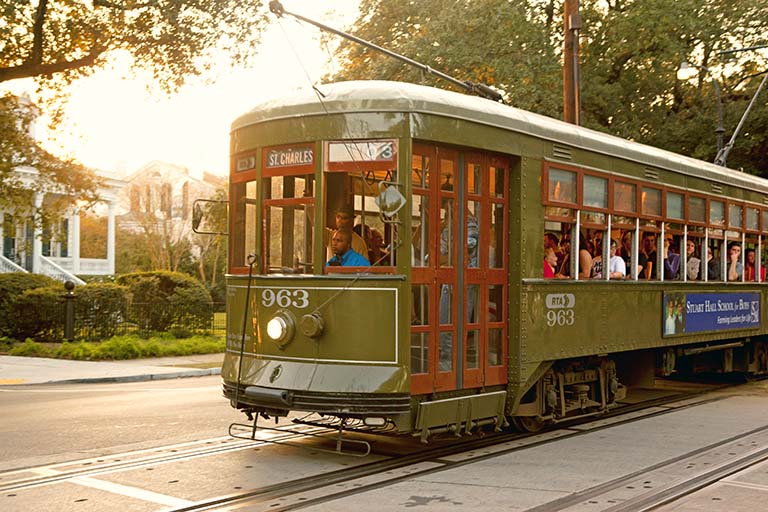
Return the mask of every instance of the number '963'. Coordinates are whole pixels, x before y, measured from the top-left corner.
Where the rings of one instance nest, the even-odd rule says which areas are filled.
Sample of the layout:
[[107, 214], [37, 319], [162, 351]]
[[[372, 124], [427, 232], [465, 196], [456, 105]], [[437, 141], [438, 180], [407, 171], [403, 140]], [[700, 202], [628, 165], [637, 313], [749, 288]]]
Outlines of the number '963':
[[264, 289], [261, 294], [261, 304], [265, 307], [270, 307], [277, 306], [282, 308], [293, 307], [301, 309], [309, 307], [309, 295], [307, 290], [299, 289], [290, 290], [286, 289], [272, 290], [274, 289]]

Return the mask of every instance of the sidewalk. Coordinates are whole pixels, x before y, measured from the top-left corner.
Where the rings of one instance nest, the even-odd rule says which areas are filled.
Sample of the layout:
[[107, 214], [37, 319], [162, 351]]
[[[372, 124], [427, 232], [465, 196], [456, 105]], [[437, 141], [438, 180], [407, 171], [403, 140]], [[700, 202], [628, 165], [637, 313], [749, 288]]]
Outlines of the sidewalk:
[[61, 383], [94, 383], [142, 381], [201, 376], [220, 374], [224, 353], [118, 361], [80, 361], [0, 355], [0, 386]]

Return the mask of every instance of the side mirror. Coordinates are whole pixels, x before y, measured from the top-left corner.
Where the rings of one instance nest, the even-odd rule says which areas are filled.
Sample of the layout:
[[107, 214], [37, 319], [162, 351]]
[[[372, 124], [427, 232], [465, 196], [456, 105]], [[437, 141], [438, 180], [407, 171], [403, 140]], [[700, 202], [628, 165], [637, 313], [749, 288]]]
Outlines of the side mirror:
[[203, 217], [203, 212], [202, 208], [196, 200], [193, 206], [192, 219], [192, 225], [193, 231], [197, 232]]
[[384, 216], [391, 218], [406, 204], [406, 199], [398, 189], [396, 186], [392, 185], [385, 186], [387, 182], [379, 182], [379, 195], [375, 198], [375, 202]]

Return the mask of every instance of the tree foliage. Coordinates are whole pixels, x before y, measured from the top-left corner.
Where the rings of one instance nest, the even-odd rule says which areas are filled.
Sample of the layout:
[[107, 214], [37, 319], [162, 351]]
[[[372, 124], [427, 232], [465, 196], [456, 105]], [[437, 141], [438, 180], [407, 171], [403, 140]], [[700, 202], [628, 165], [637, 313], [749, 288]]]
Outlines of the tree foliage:
[[[723, 95], [725, 140], [731, 135], [768, 66], [768, 51], [738, 52], [732, 61], [717, 53], [732, 48], [743, 48], [768, 42], [768, 0], [581, 0], [581, 90], [582, 124], [588, 127], [688, 155], [712, 161], [716, 153], [717, 101], [711, 79], [717, 80]], [[562, 1], [546, 0], [362, 0], [360, 15], [351, 33], [461, 79], [486, 83], [500, 90], [511, 105], [559, 119], [562, 111]], [[350, 42], [342, 42], [337, 53], [343, 69], [330, 78], [336, 80], [359, 79], [401, 80], [445, 87], [443, 83], [397, 61]], [[763, 91], [728, 160], [729, 166], [768, 176], [768, 91]], [[693, 81], [679, 82], [675, 74], [682, 60], [710, 69]]]
[[[106, 64], [111, 57], [119, 53], [129, 56], [132, 70], [150, 73], [155, 87], [171, 92], [182, 86], [189, 77], [199, 75], [222, 63], [236, 65], [246, 62], [255, 55], [260, 32], [265, 22], [265, 11], [260, 0], [240, 2], [229, 0], [0, 0], [0, 83], [27, 78], [35, 79], [43, 97], [51, 101], [47, 106], [55, 122], [67, 87], [72, 81], [89, 75]], [[93, 201], [99, 183], [93, 175], [72, 159], [57, 158], [40, 148], [29, 134], [29, 127], [36, 112], [21, 107], [11, 95], [0, 96], [0, 208], [28, 206], [35, 191], [62, 192], [62, 201]], [[25, 165], [38, 170], [39, 180], [34, 184], [20, 182], [15, 169]], [[48, 215], [58, 205], [49, 204]]]

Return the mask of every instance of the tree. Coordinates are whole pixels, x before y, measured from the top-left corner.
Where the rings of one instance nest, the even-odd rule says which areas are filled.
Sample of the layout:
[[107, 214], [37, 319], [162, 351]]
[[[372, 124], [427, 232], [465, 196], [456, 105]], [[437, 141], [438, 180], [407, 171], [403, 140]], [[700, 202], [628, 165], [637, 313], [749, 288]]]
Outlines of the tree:
[[[223, 62], [235, 65], [247, 62], [257, 51], [258, 36], [265, 22], [265, 12], [260, 0], [240, 2], [227, 0], [1, 0], [0, 42], [0, 83], [23, 78], [33, 78], [52, 100], [49, 109], [66, 95], [67, 86], [74, 80], [87, 76], [107, 63], [110, 57], [119, 52], [130, 55], [133, 71], [150, 72], [155, 86], [169, 92], [177, 90], [191, 76], [200, 75]], [[0, 207], [23, 207], [31, 204], [30, 194], [13, 174], [18, 165], [35, 167], [40, 175], [39, 190], [59, 189], [69, 194], [70, 201], [94, 199], [98, 183], [94, 176], [73, 160], [55, 158], [37, 146], [28, 131], [34, 113], [20, 108], [12, 96], [0, 96]]]
[[[698, 82], [677, 82], [675, 73], [682, 59], [707, 67], [722, 87], [725, 112], [726, 139], [733, 130], [768, 66], [764, 52], [740, 52], [735, 61], [727, 63], [717, 56], [717, 51], [763, 43], [768, 29], [767, 0], [582, 0], [581, 67], [582, 123], [588, 127], [669, 150], [712, 161], [715, 155], [716, 102], [714, 89], [702, 75]], [[551, 0], [362, 0], [360, 16], [352, 29], [354, 34], [462, 79], [484, 82], [501, 90], [510, 104], [559, 119], [562, 109], [562, 3]], [[337, 52], [343, 67], [332, 79], [389, 79], [437, 85], [436, 79], [420, 76], [419, 72], [383, 55], [376, 54], [353, 43], [342, 42]], [[729, 159], [728, 165], [768, 177], [766, 150], [768, 146], [768, 90], [750, 117]]]
[[[28, 103], [21, 104], [14, 95], [7, 94], [0, 97], [0, 210], [13, 211], [17, 219], [32, 217], [41, 225], [56, 217], [59, 211], [76, 200], [91, 202], [96, 199], [96, 190], [100, 182], [92, 172], [74, 161], [54, 156], [40, 147], [30, 134], [30, 127], [34, 121], [36, 114], [34, 107]], [[46, 203], [40, 209], [36, 209], [34, 198], [36, 193], [45, 191], [58, 193], [58, 200]], [[18, 172], [19, 168], [28, 170], [27, 174]]]

